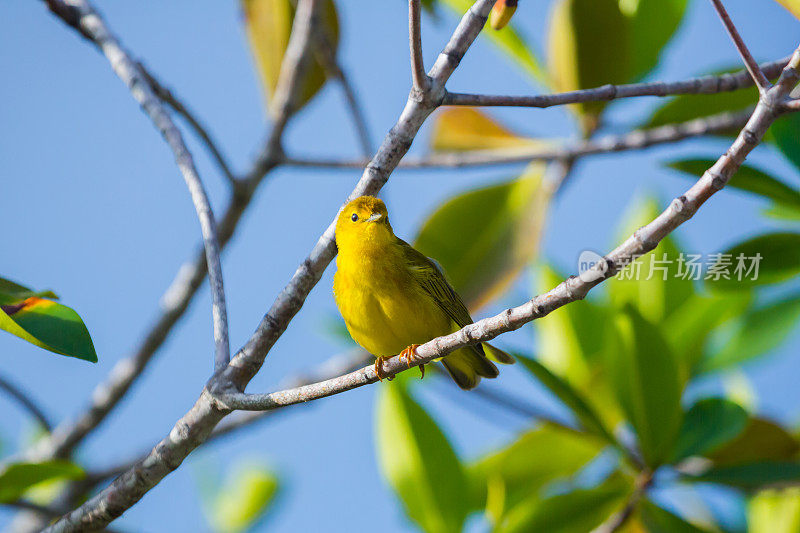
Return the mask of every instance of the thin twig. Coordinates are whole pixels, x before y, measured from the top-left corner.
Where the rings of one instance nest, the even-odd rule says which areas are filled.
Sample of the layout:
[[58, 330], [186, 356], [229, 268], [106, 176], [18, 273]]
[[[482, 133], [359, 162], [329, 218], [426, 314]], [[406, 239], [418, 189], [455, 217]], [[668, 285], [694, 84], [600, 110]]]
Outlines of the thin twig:
[[138, 66], [157, 96], [176, 111], [183, 118], [204, 144], [217, 164], [226, 180], [232, 185], [236, 185], [236, 178], [230, 166], [213, 139], [208, 129], [202, 125], [196, 114], [190, 111], [173, 92], [156, 79], [148, 69], [139, 61]]
[[364, 156], [368, 157], [373, 153], [367, 121], [362, 109], [356, 97], [354, 89], [342, 67], [337, 60], [334, 47], [328, 31], [324, 24], [320, 24], [315, 35], [316, 53], [328, 77], [332, 77], [338, 81], [342, 89], [355, 129]]
[[[513, 96], [455, 93], [447, 92], [442, 105], [459, 106], [509, 106], [542, 108], [579, 103], [614, 100], [624, 98], [648, 96], [666, 97], [671, 95], [694, 94], [711, 94], [734, 91], [752, 86], [754, 82], [748, 69], [735, 73], [704, 76], [676, 82], [653, 82], [619, 85], [607, 85], [599, 87], [553, 94], [525, 96]], [[758, 71], [770, 78], [777, 77], [789, 60], [789, 56], [782, 59], [762, 64]]]
[[424, 68], [424, 64], [422, 52], [421, 27], [421, 4], [420, 0], [409, 0], [409, 40], [412, 78], [413, 86], [417, 91], [423, 91], [427, 90], [430, 82]]
[[[587, 156], [645, 149], [652, 146], [677, 142], [685, 139], [733, 130], [742, 127], [752, 114], [752, 108], [736, 113], [727, 112], [685, 122], [665, 125], [653, 128], [633, 131], [625, 134], [617, 135], [610, 134], [589, 140], [571, 141], [573, 140], [555, 141], [550, 146], [534, 145], [529, 147], [436, 153], [425, 157], [404, 159], [397, 168], [401, 170], [419, 170], [435, 168], [453, 168], [513, 164], [534, 161], [544, 161], [565, 160]], [[341, 169], [363, 168], [367, 161], [360, 159], [339, 159], [305, 158], [286, 156], [279, 162], [283, 165], [314, 168]]]
[[770, 88], [771, 84], [753, 57], [730, 17], [727, 12], [721, 0], [711, 0], [714, 7], [723, 23], [743, 61], [746, 67], [757, 86], [762, 93]]
[[[175, 125], [141, 69], [106, 26], [100, 16], [86, 0], [46, 0], [55, 14], [71, 13], [69, 23], [78, 25], [82, 34], [93, 42], [107, 58], [116, 75], [122, 80], [168, 144], [189, 190], [201, 226], [213, 300], [212, 308], [215, 349], [215, 368], [218, 372], [230, 362], [227, 316], [216, 224], [211, 206], [190, 152], [186, 146], [180, 131]], [[64, 3], [64, 7], [53, 9], [52, 4]]]
[[4, 390], [7, 394], [28, 411], [41, 425], [45, 429], [49, 432], [52, 430], [52, 426], [47, 416], [44, 412], [30, 396], [20, 387], [10, 381], [6, 378], [0, 375], [0, 390]]

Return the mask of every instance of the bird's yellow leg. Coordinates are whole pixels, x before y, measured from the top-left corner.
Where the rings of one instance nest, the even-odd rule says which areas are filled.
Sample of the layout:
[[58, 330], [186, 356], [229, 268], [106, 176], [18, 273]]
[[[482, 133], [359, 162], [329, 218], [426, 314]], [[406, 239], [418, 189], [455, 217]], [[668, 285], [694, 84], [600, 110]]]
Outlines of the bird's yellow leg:
[[375, 373], [378, 378], [382, 383], [383, 378], [387, 377], [382, 368], [383, 364], [387, 358], [387, 356], [377, 356], [374, 367]]
[[399, 356], [400, 361], [406, 360], [407, 365], [409, 369], [413, 362], [417, 359], [416, 350], [420, 345], [418, 344], [412, 344], [401, 352]]

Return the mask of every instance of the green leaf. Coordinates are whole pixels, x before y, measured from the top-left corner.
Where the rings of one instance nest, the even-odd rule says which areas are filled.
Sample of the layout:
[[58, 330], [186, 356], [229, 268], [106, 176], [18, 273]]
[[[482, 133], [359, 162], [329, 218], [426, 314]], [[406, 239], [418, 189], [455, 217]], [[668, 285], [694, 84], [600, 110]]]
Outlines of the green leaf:
[[649, 466], [656, 467], [672, 454], [681, 423], [682, 412], [680, 401], [683, 385], [679, 377], [678, 366], [659, 328], [644, 319], [633, 307], [627, 306], [615, 320], [618, 348], [608, 352], [608, 368], [619, 403], [636, 433], [643, 457]]
[[690, 477], [690, 480], [727, 485], [747, 490], [756, 490], [763, 487], [776, 484], [791, 483], [795, 484], [800, 483], [800, 463], [794, 462], [761, 461], [753, 463], [725, 466], [713, 467], [702, 474]]
[[732, 401], [721, 398], [708, 398], [697, 401], [684, 415], [683, 422], [673, 456], [672, 462], [676, 462], [687, 457], [705, 455], [717, 449], [731, 441], [743, 432], [748, 423], [748, 413], [740, 406]]
[[[537, 81], [545, 85], [548, 84], [547, 74], [542, 67], [531, 47], [520, 34], [512, 23], [500, 30], [487, 29], [481, 32], [481, 36], [486, 38], [510, 58], [527, 74]], [[442, 0], [449, 7], [459, 16], [463, 15], [474, 3], [470, 0]]]
[[705, 354], [706, 346], [711, 335], [722, 325], [744, 313], [752, 302], [752, 294], [748, 292], [719, 292], [707, 296], [693, 295], [668, 317], [663, 326], [663, 330], [671, 333], [666, 338], [681, 365], [682, 377], [687, 378], [694, 376], [699, 372], [698, 366]]
[[[271, 101], [278, 83], [282, 61], [288, 45], [295, 13], [295, 3], [290, 0], [241, 0], [244, 21], [246, 30], [268, 103]], [[301, 108], [319, 91], [326, 81], [326, 73], [318, 58], [314, 57], [307, 71], [296, 108]], [[320, 11], [320, 20], [328, 36], [335, 55], [339, 37], [338, 20], [335, 5], [332, 0], [327, 0], [322, 3]]]
[[233, 471], [229, 473], [224, 484], [217, 489], [216, 497], [212, 500], [209, 512], [212, 529], [216, 532], [225, 533], [239, 533], [250, 530], [264, 515], [273, 501], [279, 487], [278, 479], [270, 468], [258, 462], [246, 462], [237, 464]]
[[[558, 0], [553, 8], [548, 26], [548, 64], [554, 87], [557, 91], [568, 91], [590, 88], [610, 83], [623, 83], [629, 80], [632, 70], [629, 21], [621, 12], [617, 0]], [[595, 130], [599, 122], [599, 116], [608, 102], [591, 102], [574, 106], [580, 115], [583, 132], [587, 134]]]
[[97, 363], [97, 357], [89, 332], [78, 314], [70, 308], [47, 298], [56, 297], [51, 291], [35, 292], [7, 280], [0, 280], [0, 328], [35, 345], [52, 352]]
[[526, 137], [515, 133], [481, 110], [469, 107], [444, 107], [434, 115], [433, 127], [429, 142], [432, 150], [439, 151], [455, 152], [479, 150], [539, 146], [544, 146], [544, 142]]
[[551, 189], [542, 183], [543, 166], [537, 164], [529, 165], [524, 174], [517, 179], [464, 193], [448, 200], [426, 219], [416, 238], [414, 246], [421, 252], [438, 261], [451, 282], [470, 309], [477, 309], [503, 292], [514, 280], [537, 251], [551, 195]]
[[[667, 237], [661, 241], [656, 249], [626, 266], [624, 271], [608, 282], [610, 299], [619, 307], [630, 303], [648, 320], [654, 323], [661, 323], [686, 302], [694, 293], [692, 277], [681, 260], [681, 254], [673, 238]], [[650, 197], [633, 203], [625, 216], [615, 242], [622, 242], [644, 225], [655, 219], [662, 211], [657, 202]]]
[[580, 422], [582, 427], [588, 431], [607, 440], [611, 443], [616, 443], [616, 439], [610, 433], [591, 406], [566, 382], [551, 372], [543, 365], [534, 359], [515, 352], [515, 356], [532, 375], [566, 405], [570, 408]]
[[8, 503], [16, 501], [24, 495], [26, 491], [43, 482], [58, 479], [80, 479], [84, 477], [84, 471], [77, 465], [69, 461], [57, 460], [38, 463], [10, 463], [0, 467], [0, 503]]
[[640, 510], [641, 520], [645, 527], [648, 533], [702, 533], [706, 530], [700, 528], [692, 524], [675, 514], [654, 504], [648, 500], [643, 500], [640, 504]]
[[495, 529], [495, 533], [541, 532], [556, 533], [584, 533], [592, 530], [599, 525], [618, 509], [630, 491], [630, 481], [618, 476], [612, 476], [609, 480], [597, 487], [589, 489], [580, 489], [567, 493], [544, 498], [533, 496], [522, 502], [508, 512], [504, 521]]
[[442, 533], [460, 531], [468, 513], [468, 488], [464, 471], [458, 457], [443, 433], [436, 423], [420, 405], [415, 402], [400, 384], [393, 382], [380, 386], [377, 405], [376, 450], [381, 471], [403, 503], [407, 516], [428, 533]]
[[800, 450], [800, 446], [795, 438], [783, 428], [774, 422], [759, 418], [752, 418], [743, 432], [732, 441], [710, 454], [709, 458], [718, 466], [725, 466], [764, 461], [784, 461], [793, 459]]
[[769, 130], [769, 139], [773, 141], [780, 151], [796, 168], [800, 170], [800, 140], [798, 140], [800, 135], [800, 117], [795, 113], [790, 113], [775, 121]]
[[800, 316], [800, 295], [796, 294], [774, 302], [754, 308], [733, 323], [733, 332], [728, 342], [717, 351], [707, 354], [701, 362], [699, 372], [709, 372], [716, 371], [736, 365], [768, 353], [782, 344], [794, 330]]
[[768, 217], [778, 220], [795, 222], [800, 221], [800, 208], [778, 205], [774, 205], [762, 211], [762, 214]]
[[800, 529], [800, 488], [789, 488], [781, 490], [768, 490], [762, 491], [752, 497], [748, 503], [747, 521], [748, 525], [748, 533], [797, 533]]
[[[499, 521], [505, 511], [532, 495], [538, 494], [548, 485], [572, 476], [598, 456], [605, 446], [603, 440], [571, 430], [544, 423], [535, 429], [524, 433], [509, 445], [484, 457], [470, 465], [468, 472], [475, 495], [471, 498], [476, 509], [486, 503], [495, 524]], [[493, 485], [501, 487], [502, 498], [491, 499]]]
[[[742, 165], [729, 182], [727, 186], [756, 194], [774, 201], [778, 205], [792, 209], [800, 210], [800, 191], [756, 168], [748, 165]], [[705, 171], [713, 165], [716, 161], [708, 159], [688, 159], [668, 163], [669, 167], [680, 171], [695, 179], [699, 179]]]
[[656, 66], [663, 48], [669, 42], [682, 21], [689, 0], [619, 0], [620, 9], [630, 21], [632, 75], [632, 79], [637, 79], [643, 76]]
[[[793, 278], [800, 274], [800, 233], [788, 232], [777, 232], [758, 236], [738, 244], [722, 253], [719, 263], [722, 270], [727, 270], [729, 278], [712, 279], [706, 280], [706, 285], [715, 290], [749, 290], [755, 286], [779, 283]], [[747, 270], [757, 265], [758, 269], [756, 277], [754, 271]], [[728, 269], [722, 261], [724, 257], [727, 257]]]
[[[701, 118], [726, 112], [740, 111], [752, 106], [755, 106], [759, 98], [757, 89], [751, 88], [730, 92], [723, 92], [712, 94], [690, 94], [673, 97], [656, 109], [642, 127], [649, 128]], [[741, 71], [741, 65], [730, 69], [719, 70], [709, 73], [713, 75], [719, 75], [727, 73]]]

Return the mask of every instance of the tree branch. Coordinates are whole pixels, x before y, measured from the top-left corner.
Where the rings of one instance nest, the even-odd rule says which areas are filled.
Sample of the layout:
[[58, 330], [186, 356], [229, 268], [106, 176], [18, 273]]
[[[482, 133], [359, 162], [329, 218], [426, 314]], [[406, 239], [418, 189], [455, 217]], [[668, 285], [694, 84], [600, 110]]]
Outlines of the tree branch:
[[5, 391], [8, 395], [29, 412], [41, 425], [45, 429], [49, 432], [52, 430], [52, 426], [47, 416], [44, 412], [30, 396], [22, 389], [0, 374], [0, 390]]
[[620, 530], [626, 524], [633, 514], [642, 498], [644, 497], [652, 483], [653, 479], [653, 473], [649, 471], [644, 471], [639, 474], [636, 480], [634, 489], [628, 498], [623, 508], [618, 512], [614, 514], [606, 521], [592, 531], [591, 533], [614, 533]]
[[710, 0], [736, 47], [749, 73], [762, 93], [770, 88], [771, 84], [753, 57], [723, 5], [721, 0]]
[[[213, 300], [213, 321], [215, 345], [215, 369], [220, 370], [226, 366], [230, 359], [226, 306], [217, 238], [217, 229], [210, 203], [196, 168], [191, 154], [185, 144], [179, 129], [175, 125], [142, 70], [108, 29], [99, 15], [86, 0], [46, 0], [52, 11], [64, 19], [68, 24], [78, 27], [81, 34], [95, 44], [106, 57], [115, 73], [127, 86], [136, 100], [161, 134], [172, 151], [189, 190], [201, 226]], [[60, 7], [53, 9], [54, 4], [64, 4]]]
[[423, 91], [427, 90], [430, 82], [424, 68], [424, 64], [422, 52], [421, 29], [421, 9], [420, 0], [409, 0], [409, 40], [413, 88], [419, 91]]
[[[506, 106], [544, 108], [569, 104], [613, 100], [624, 98], [647, 96], [665, 96], [687, 94], [711, 94], [734, 91], [752, 86], [754, 81], [747, 69], [736, 73], [698, 77], [676, 82], [654, 82], [619, 85], [607, 85], [595, 88], [545, 95], [521, 96], [512, 96], [454, 93], [447, 92], [441, 105], [460, 106]], [[770, 78], [777, 77], [789, 61], [789, 56], [782, 59], [762, 64], [758, 71]]]
[[[436, 168], [453, 168], [511, 164], [534, 161], [568, 160], [587, 156], [645, 149], [651, 146], [677, 142], [685, 139], [742, 128], [752, 114], [752, 108], [741, 112], [733, 113], [728, 112], [680, 123], [671, 124], [643, 130], [637, 130], [621, 135], [607, 135], [588, 140], [573, 141], [569, 140], [554, 142], [553, 146], [536, 146], [504, 149], [476, 150], [468, 152], [447, 152], [437, 153], [421, 158], [406, 158], [398, 165], [398, 169], [407, 170], [418, 170]], [[352, 160], [312, 158], [297, 158], [286, 155], [281, 161], [281, 165], [316, 168], [341, 169], [363, 168], [367, 161], [359, 159]]]

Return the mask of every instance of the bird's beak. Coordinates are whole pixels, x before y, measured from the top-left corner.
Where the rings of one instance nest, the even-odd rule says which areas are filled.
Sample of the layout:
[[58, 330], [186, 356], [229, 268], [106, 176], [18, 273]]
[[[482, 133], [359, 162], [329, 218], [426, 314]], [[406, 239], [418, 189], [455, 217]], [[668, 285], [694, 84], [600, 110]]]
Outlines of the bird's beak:
[[367, 222], [375, 222], [381, 219], [382, 215], [381, 213], [376, 213], [372, 215], [367, 219]]

